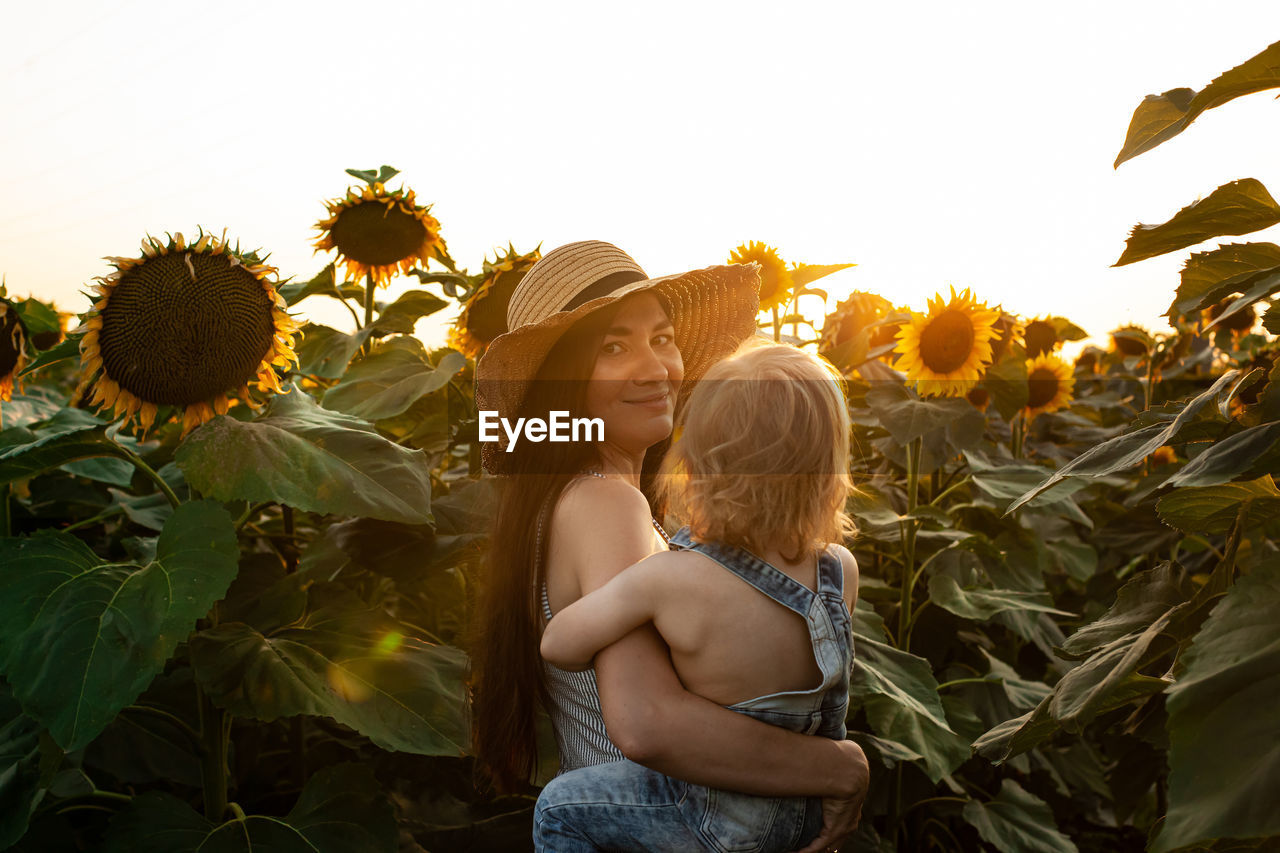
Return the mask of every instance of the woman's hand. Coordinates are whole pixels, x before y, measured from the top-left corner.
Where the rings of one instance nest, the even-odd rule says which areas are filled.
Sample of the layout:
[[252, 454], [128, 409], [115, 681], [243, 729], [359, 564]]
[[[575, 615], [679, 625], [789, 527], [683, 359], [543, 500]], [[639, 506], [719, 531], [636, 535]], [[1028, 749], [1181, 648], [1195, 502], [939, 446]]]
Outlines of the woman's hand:
[[836, 850], [856, 829], [860, 821], [862, 806], [867, 793], [869, 778], [869, 769], [865, 755], [859, 746], [852, 741], [842, 741], [849, 746], [843, 748], [849, 755], [853, 793], [847, 797], [826, 797], [822, 799], [823, 825], [818, 836], [798, 853], [823, 853]]

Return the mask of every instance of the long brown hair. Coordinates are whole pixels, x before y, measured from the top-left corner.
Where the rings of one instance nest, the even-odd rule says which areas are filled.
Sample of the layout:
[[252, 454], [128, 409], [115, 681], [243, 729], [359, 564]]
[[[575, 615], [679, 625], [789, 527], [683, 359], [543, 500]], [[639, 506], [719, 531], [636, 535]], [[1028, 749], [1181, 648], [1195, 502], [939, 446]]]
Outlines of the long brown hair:
[[[553, 508], [569, 482], [587, 467], [599, 463], [598, 451], [590, 442], [517, 442], [504, 462], [510, 473], [502, 478], [500, 496], [479, 585], [473, 642], [473, 740], [479, 770], [499, 791], [512, 792], [527, 788], [537, 769], [535, 719], [538, 706], [550, 707], [539, 648], [541, 628], [540, 593], [543, 577], [534, 569], [545, 560], [550, 520], [538, 553], [537, 526], [543, 506]], [[546, 417], [550, 411], [568, 411], [570, 417], [586, 417], [586, 390], [603, 337], [620, 304], [616, 302], [584, 317], [562, 336], [541, 365], [517, 416]], [[671, 442], [669, 437], [647, 450], [641, 479], [642, 489], [649, 498], [662, 457]]]

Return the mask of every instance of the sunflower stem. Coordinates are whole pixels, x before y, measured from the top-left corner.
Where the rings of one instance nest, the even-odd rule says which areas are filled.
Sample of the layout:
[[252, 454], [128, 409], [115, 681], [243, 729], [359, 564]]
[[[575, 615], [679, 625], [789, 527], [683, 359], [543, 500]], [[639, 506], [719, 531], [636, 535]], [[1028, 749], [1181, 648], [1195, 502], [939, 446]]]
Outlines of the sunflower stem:
[[[365, 297], [365, 318], [363, 328], [371, 328], [373, 320], [374, 302], [375, 283], [371, 272], [366, 274]], [[360, 349], [362, 355], [367, 354], [372, 348], [372, 334], [362, 343]]]
[[[914, 558], [915, 550], [916, 519], [910, 517], [900, 522], [904, 561], [901, 585], [898, 625], [899, 648], [908, 652], [906, 645], [909, 640], [912, 606], [912, 596], [916, 578]], [[917, 507], [919, 470], [922, 451], [922, 437], [916, 437], [907, 447], [907, 516], [911, 515]]]
[[117, 446], [131, 463], [148, 477], [166, 497], [175, 509], [180, 506], [181, 502], [174, 491], [163, 478], [138, 455], [124, 446], [117, 444]]
[[934, 498], [929, 504], [933, 506], [938, 506], [941, 500], [953, 491], [966, 485], [972, 481], [972, 475], [966, 475], [965, 477], [946, 488]]
[[1011, 426], [1011, 454], [1013, 458], [1018, 459], [1022, 458], [1025, 423], [1025, 418], [1023, 410], [1019, 410], [1014, 416]]
[[0, 536], [9, 537], [12, 535], [11, 523], [10, 504], [12, 489], [12, 482], [6, 482], [0, 492]]

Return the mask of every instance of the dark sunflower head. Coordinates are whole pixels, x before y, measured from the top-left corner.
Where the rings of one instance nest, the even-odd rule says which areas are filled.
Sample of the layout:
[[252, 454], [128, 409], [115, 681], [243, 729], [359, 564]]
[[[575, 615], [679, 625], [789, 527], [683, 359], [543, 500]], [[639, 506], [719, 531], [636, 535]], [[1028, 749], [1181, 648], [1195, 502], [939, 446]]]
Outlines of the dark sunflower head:
[[1125, 357], [1145, 356], [1149, 352], [1151, 341], [1149, 333], [1141, 326], [1134, 324], [1128, 324], [1117, 329], [1111, 333], [1113, 350]]
[[494, 338], [507, 331], [507, 308], [514, 290], [528, 271], [541, 257], [540, 248], [522, 255], [509, 246], [506, 254], [484, 262], [480, 281], [464, 304], [461, 313], [449, 331], [449, 344], [468, 357], [477, 358]]
[[402, 189], [388, 191], [382, 183], [374, 183], [363, 188], [349, 188], [345, 197], [326, 202], [329, 216], [315, 225], [322, 233], [314, 245], [317, 251], [336, 250], [349, 276], [361, 277], [367, 275], [378, 285], [387, 283], [396, 272], [407, 273], [417, 266], [425, 266], [433, 258], [449, 264], [446, 245], [440, 234], [440, 222], [430, 214], [430, 208], [416, 204], [414, 191]]
[[[1242, 309], [1232, 314], [1216, 325], [1238, 335], [1249, 332], [1254, 326], [1257, 317], [1255, 305], [1247, 305]], [[1207, 310], [1207, 318], [1211, 321], [1219, 318], [1234, 300], [1229, 298], [1210, 306]]]
[[25, 354], [26, 340], [25, 329], [15, 306], [8, 299], [0, 298], [0, 401], [7, 401], [11, 399], [17, 376], [25, 364]]
[[238, 394], [246, 404], [257, 405], [247, 394], [250, 381], [261, 391], [282, 392], [275, 370], [297, 361], [291, 343], [298, 324], [284, 311], [285, 303], [267, 276], [276, 271], [253, 254], [230, 249], [224, 241], [202, 233], [195, 244], [187, 246], [180, 232], [164, 243], [151, 237], [144, 241], [142, 258], [111, 258], [117, 270], [93, 288], [99, 296], [83, 325], [81, 391], [93, 384], [92, 403], [136, 422], [144, 433], [156, 419], [159, 406], [171, 406], [183, 412], [183, 433], [229, 409], [228, 393]]
[[1024, 331], [1024, 338], [1027, 357], [1032, 358], [1051, 352], [1061, 343], [1056, 327], [1047, 319], [1035, 319], [1026, 324]]

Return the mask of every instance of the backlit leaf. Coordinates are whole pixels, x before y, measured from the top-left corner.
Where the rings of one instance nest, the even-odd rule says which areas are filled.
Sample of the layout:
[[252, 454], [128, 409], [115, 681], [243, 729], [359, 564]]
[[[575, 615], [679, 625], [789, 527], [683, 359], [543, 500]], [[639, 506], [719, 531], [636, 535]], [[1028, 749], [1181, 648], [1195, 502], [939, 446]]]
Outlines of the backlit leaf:
[[436, 366], [430, 365], [423, 344], [414, 337], [403, 335], [391, 339], [375, 347], [371, 353], [357, 360], [347, 369], [340, 382], [325, 393], [322, 404], [326, 407], [369, 420], [377, 420], [393, 417], [404, 412], [419, 398], [444, 386], [466, 363], [465, 357], [454, 351], [448, 351]]
[[273, 396], [264, 418], [245, 423], [219, 415], [191, 434], [178, 449], [174, 458], [191, 485], [205, 495], [224, 501], [277, 502], [312, 512], [371, 517], [413, 524], [430, 523], [430, 474], [424, 453], [399, 447], [378, 434], [371, 424], [357, 418], [320, 408], [309, 396], [295, 388], [291, 393]]
[[963, 807], [963, 816], [968, 823], [977, 829], [980, 836], [997, 850], [1030, 853], [1077, 853], [1077, 846], [1058, 830], [1052, 811], [1044, 801], [1027, 792], [1011, 779], [1004, 779], [998, 794], [987, 803], [972, 799]]
[[1166, 222], [1156, 225], [1139, 224], [1133, 228], [1121, 257], [1113, 266], [1122, 266], [1189, 246], [1217, 236], [1246, 234], [1280, 223], [1280, 207], [1260, 182], [1250, 177], [1224, 184], [1208, 196], [1185, 207]]
[[1134, 112], [1123, 146], [1114, 164], [1117, 168], [1121, 163], [1155, 147], [1181, 133], [1202, 112], [1244, 95], [1280, 86], [1280, 42], [1276, 42], [1243, 63], [1222, 74], [1198, 92], [1188, 88], [1179, 88], [1167, 91], [1160, 95], [1148, 95]]

